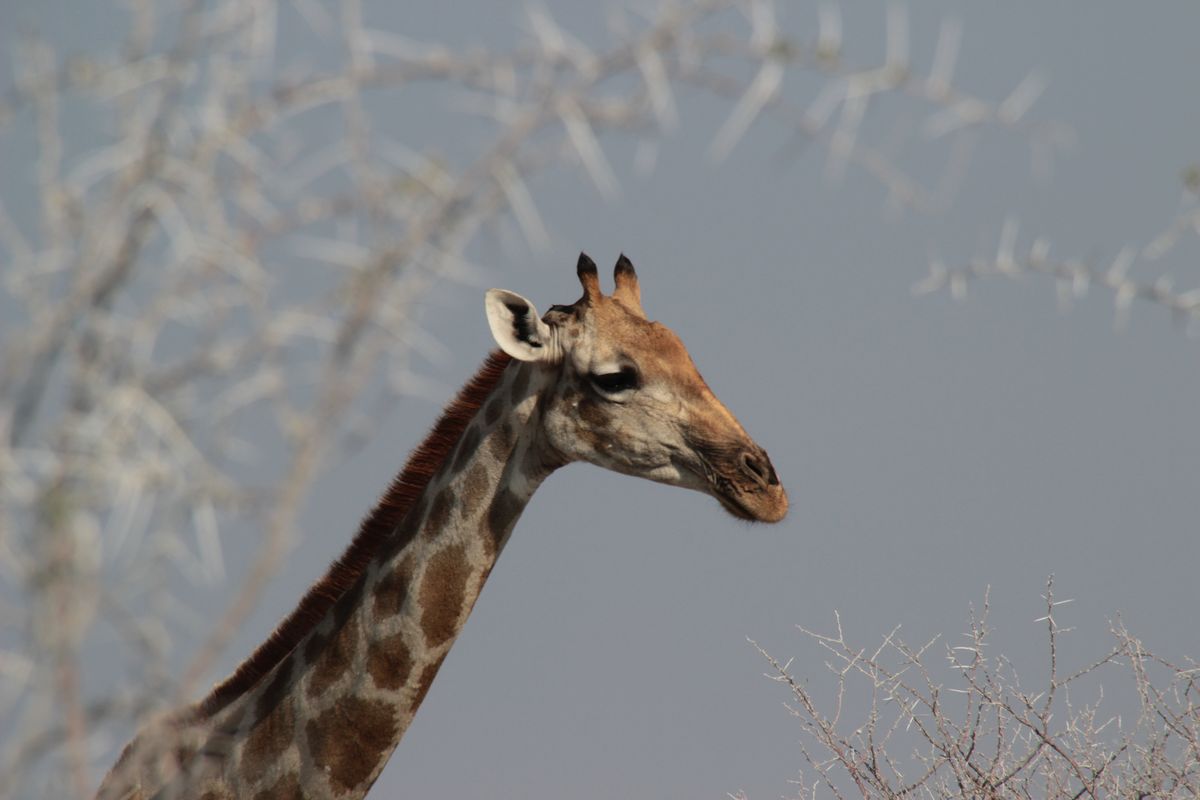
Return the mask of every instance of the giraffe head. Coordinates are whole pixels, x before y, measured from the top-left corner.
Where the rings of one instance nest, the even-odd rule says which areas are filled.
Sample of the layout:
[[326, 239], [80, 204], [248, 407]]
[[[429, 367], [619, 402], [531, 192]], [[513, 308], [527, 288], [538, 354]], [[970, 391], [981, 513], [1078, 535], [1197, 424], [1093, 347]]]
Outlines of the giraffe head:
[[533, 364], [547, 379], [540, 382], [540, 433], [546, 444], [568, 461], [581, 460], [626, 474], [702, 491], [715, 497], [731, 514], [745, 520], [775, 522], [785, 517], [789, 500], [765, 451], [755, 443], [703, 380], [678, 336], [660, 323], [649, 321], [642, 310], [637, 278], [632, 264], [622, 255], [615, 266], [615, 292], [602, 294], [595, 264], [583, 253], [576, 268], [585, 294], [571, 306], [555, 305], [541, 319], [530, 301], [512, 292], [490, 289], [485, 304], [491, 329], [500, 348], [515, 359]]

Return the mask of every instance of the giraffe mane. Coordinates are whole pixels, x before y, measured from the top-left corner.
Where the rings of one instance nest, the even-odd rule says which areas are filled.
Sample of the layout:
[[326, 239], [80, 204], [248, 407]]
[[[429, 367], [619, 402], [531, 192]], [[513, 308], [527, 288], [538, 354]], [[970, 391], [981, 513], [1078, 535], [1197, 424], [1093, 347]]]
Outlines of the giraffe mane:
[[364, 519], [351, 543], [265, 641], [224, 680], [193, 708], [198, 717], [210, 717], [253, 687], [292, 651], [343, 595], [359, 581], [374, 558], [386, 547], [403, 547], [417, 530], [400, 531], [400, 526], [437, 471], [451, 453], [472, 419], [498, 384], [512, 358], [499, 351], [493, 351], [475, 374], [446, 407], [428, 435], [412, 452], [404, 466], [373, 509]]

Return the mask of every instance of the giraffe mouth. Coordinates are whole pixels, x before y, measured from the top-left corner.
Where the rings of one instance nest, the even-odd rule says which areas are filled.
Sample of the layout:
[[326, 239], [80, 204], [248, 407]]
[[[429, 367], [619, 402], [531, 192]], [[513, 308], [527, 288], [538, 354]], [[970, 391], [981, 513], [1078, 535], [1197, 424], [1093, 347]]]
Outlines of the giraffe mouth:
[[756, 515], [746, 508], [738, 501], [721, 492], [714, 493], [714, 495], [724, 509], [732, 515], [745, 521], [752, 522], [762, 521], [760, 517]]
[[685, 468], [678, 473], [691, 477], [678, 484], [697, 490], [716, 499], [725, 511], [737, 518], [749, 522], [777, 522], [786, 514], [788, 505], [786, 494], [778, 483], [765, 487], [751, 487], [748, 491], [736, 482], [725, 477], [710, 468]]

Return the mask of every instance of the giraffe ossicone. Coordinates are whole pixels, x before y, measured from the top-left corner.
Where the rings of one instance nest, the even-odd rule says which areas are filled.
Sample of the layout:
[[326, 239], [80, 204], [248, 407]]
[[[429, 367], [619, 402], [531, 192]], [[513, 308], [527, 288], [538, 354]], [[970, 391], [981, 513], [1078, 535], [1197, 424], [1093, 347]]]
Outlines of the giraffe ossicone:
[[100, 787], [98, 798], [360, 798], [366, 794], [409, 725], [474, 604], [522, 510], [542, 481], [555, 469], [576, 461], [710, 494], [734, 517], [774, 523], [785, 516], [789, 501], [769, 459], [704, 382], [679, 338], [665, 326], [645, 318], [635, 268], [623, 254], [616, 263], [614, 293], [603, 295], [595, 263], [582, 253], [576, 269], [585, 294], [572, 305], [555, 305], [543, 316], [521, 295], [493, 288], [484, 299], [488, 324], [499, 347], [457, 395], [365, 521], [347, 550], [256, 652], [200, 702], [157, 719], [134, 738]]

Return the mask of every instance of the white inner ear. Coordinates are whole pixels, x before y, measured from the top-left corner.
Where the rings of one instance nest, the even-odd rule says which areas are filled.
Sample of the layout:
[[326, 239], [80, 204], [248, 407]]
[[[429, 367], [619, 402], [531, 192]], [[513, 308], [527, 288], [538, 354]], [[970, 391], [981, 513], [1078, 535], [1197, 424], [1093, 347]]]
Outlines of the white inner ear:
[[486, 293], [485, 308], [490, 328], [497, 345], [511, 357], [524, 361], [544, 361], [552, 358], [552, 331], [541, 319], [532, 303], [520, 295], [505, 290], [491, 289]]

